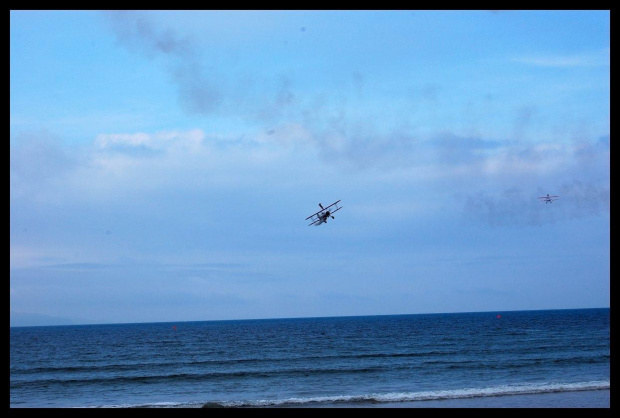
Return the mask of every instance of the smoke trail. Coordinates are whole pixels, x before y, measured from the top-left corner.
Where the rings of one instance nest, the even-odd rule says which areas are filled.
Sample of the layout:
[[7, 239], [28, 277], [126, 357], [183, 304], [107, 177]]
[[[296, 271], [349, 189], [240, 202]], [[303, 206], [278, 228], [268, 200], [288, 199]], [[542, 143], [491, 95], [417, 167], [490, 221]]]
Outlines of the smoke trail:
[[179, 91], [179, 100], [184, 109], [190, 113], [204, 115], [212, 114], [221, 105], [223, 98], [223, 93], [217, 86], [218, 82], [207, 77], [206, 73], [200, 62], [200, 55], [193, 39], [189, 37], [183, 37], [171, 29], [157, 27], [143, 13], [131, 11], [107, 12], [108, 19], [119, 43], [150, 58], [163, 59], [169, 69], [170, 75], [177, 86]]

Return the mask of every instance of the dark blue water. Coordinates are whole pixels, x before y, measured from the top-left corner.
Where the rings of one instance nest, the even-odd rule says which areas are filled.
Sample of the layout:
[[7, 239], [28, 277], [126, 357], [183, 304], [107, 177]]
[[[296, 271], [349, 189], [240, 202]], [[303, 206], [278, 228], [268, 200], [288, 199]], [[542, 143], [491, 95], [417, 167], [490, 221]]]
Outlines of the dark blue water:
[[410, 315], [194, 322], [36, 327], [14, 327], [10, 329], [10, 407], [125, 407], [284, 406], [312, 407], [331, 406], [395, 406], [467, 399], [494, 399], [494, 403], [534, 394], [610, 391], [610, 309], [593, 309]]

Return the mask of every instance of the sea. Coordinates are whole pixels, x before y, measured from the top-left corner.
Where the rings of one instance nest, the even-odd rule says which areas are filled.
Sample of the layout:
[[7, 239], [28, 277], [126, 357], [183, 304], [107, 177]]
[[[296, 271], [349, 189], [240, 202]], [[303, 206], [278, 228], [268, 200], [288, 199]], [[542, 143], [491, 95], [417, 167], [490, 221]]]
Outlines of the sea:
[[10, 327], [10, 408], [610, 408], [610, 308], [584, 309], [334, 317], [54, 326]]

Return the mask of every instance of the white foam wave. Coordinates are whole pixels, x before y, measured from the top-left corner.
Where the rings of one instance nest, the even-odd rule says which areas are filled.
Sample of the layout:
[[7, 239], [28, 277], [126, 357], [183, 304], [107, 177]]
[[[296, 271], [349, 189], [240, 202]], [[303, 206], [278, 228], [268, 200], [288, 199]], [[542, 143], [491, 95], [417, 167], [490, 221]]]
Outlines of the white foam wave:
[[545, 393], [601, 390], [610, 388], [610, 381], [599, 381], [564, 383], [534, 384], [505, 385], [485, 388], [471, 388], [414, 392], [372, 393], [373, 394], [346, 396], [344, 395], [301, 398], [291, 398], [279, 400], [266, 400], [222, 402], [222, 406], [237, 407], [252, 406], [257, 407], [293, 405], [302, 405], [317, 403], [384, 403], [455, 399], [532, 394]]
[[359, 395], [343, 395], [278, 399], [231, 401], [211, 401], [204, 403], [195, 402], [189, 403], [159, 402], [146, 405], [107, 405], [106, 408], [112, 408], [116, 407], [123, 408], [138, 407], [145, 408], [208, 407], [250, 407], [309, 406], [313, 404], [348, 404], [411, 402], [422, 401], [460, 399], [484, 397], [520, 395], [547, 393], [568, 392], [610, 389], [610, 380], [565, 383], [527, 384], [504, 385], [484, 388], [468, 388], [445, 390], [437, 390], [417, 392], [405, 392], [375, 393]]

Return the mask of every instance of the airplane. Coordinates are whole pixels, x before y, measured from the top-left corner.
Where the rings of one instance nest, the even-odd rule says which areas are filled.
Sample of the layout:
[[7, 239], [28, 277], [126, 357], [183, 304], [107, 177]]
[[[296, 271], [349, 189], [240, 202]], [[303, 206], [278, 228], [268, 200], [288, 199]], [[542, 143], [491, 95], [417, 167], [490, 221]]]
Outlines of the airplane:
[[551, 195], [547, 194], [546, 196], [538, 197], [542, 203], [544, 201], [547, 205], [547, 203], [551, 203], [559, 198], [559, 196]]
[[312, 222], [308, 226], [314, 225], [317, 226], [321, 225], [322, 223], [326, 223], [328, 218], [330, 217], [335, 220], [333, 213], [343, 208], [337, 204], [341, 201], [339, 200], [326, 207], [319, 203], [321, 210], [313, 214], [306, 218], [306, 220], [312, 219]]

